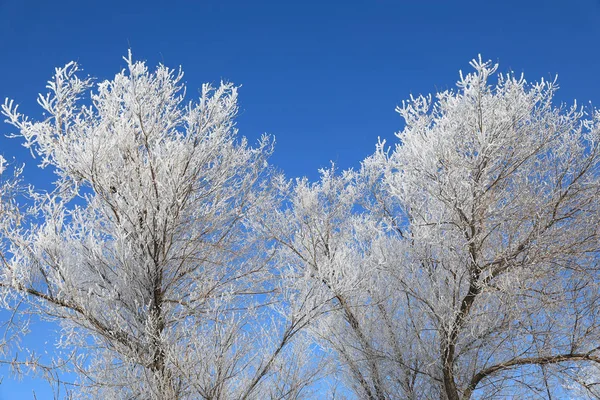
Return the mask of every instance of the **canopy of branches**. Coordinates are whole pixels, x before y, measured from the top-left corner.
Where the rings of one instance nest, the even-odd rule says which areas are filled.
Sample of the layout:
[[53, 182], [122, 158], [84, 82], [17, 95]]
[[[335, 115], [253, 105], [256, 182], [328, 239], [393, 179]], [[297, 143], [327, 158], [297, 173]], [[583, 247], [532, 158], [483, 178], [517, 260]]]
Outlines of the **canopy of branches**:
[[[50, 359], [13, 357], [12, 341], [4, 343], [4, 355], [23, 373], [41, 372], [70, 398], [135, 399], [288, 399], [317, 398], [398, 399], [551, 398], [568, 395], [600, 399], [600, 241], [600, 111], [554, 104], [555, 82], [528, 83], [523, 77], [497, 73], [497, 65], [474, 59], [471, 73], [461, 74], [456, 89], [412, 98], [397, 109], [406, 122], [393, 148], [381, 141], [357, 171], [322, 170], [320, 181], [289, 180], [267, 164], [274, 140], [266, 135], [252, 146], [236, 130], [237, 88], [230, 83], [203, 86], [198, 100], [186, 100], [182, 73], [160, 65], [153, 72], [129, 55], [126, 69], [107, 82], [80, 78], [76, 62], [57, 69], [38, 101], [46, 116], [37, 122], [21, 114], [13, 101], [6, 100], [1, 111], [31, 152], [57, 175], [49, 192], [26, 185], [21, 171], [8, 155], [0, 156], [0, 285], [4, 307], [24, 315], [37, 315], [60, 324], [61, 336]], [[24, 329], [14, 318], [4, 328], [17, 338]], [[65, 383], [65, 373], [78, 378]]]

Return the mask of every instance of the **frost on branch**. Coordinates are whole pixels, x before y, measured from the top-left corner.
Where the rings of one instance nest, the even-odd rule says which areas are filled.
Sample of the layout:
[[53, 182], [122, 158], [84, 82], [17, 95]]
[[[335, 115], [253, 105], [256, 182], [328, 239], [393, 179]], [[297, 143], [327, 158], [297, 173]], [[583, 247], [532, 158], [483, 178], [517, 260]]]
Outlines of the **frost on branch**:
[[[29, 310], [63, 322], [62, 347], [73, 352], [63, 361], [80, 375], [81, 397], [165, 399], [251, 399], [316, 397], [325, 386], [366, 399], [418, 399], [525, 398], [562, 393], [597, 396], [600, 337], [598, 256], [600, 217], [600, 111], [554, 103], [555, 82], [528, 83], [523, 77], [497, 73], [498, 66], [474, 59], [471, 73], [461, 74], [456, 89], [410, 99], [397, 109], [407, 123], [391, 149], [382, 140], [357, 171], [323, 170], [319, 182], [287, 181], [267, 168], [273, 141], [265, 136], [253, 149], [236, 132], [237, 90], [233, 85], [204, 86], [199, 100], [185, 103], [182, 73], [160, 66], [154, 72], [128, 57], [126, 69], [105, 83], [79, 78], [75, 62], [59, 69], [39, 102], [48, 117], [39, 123], [21, 115], [12, 101], [5, 101], [2, 111], [43, 166], [54, 169], [58, 180], [50, 193], [32, 192], [31, 214], [22, 217], [9, 191], [2, 191], [2, 202], [17, 217], [3, 219], [2, 288], [6, 299], [27, 299]], [[326, 372], [331, 374], [311, 391], [307, 387]]]

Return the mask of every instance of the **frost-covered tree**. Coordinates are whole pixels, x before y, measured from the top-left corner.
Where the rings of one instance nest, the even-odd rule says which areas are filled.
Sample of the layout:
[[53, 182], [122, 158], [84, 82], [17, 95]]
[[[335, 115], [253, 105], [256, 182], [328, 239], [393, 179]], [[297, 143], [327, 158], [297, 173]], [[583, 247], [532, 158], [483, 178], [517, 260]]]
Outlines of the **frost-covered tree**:
[[[292, 184], [271, 171], [266, 162], [273, 144], [266, 136], [252, 149], [236, 132], [237, 91], [233, 85], [204, 86], [199, 101], [185, 103], [181, 74], [160, 65], [154, 73], [128, 56], [126, 69], [108, 82], [77, 78], [77, 64], [57, 69], [47, 94], [38, 98], [47, 119], [33, 123], [8, 100], [1, 110], [42, 164], [55, 170], [57, 179], [49, 193], [29, 189], [27, 201], [20, 208], [13, 198], [21, 189], [17, 175], [9, 175], [0, 159], [0, 204], [2, 240], [0, 284], [7, 307], [26, 301], [28, 311], [62, 323], [60, 368], [80, 375], [73, 396], [118, 399], [276, 399], [325, 398], [324, 388], [331, 385], [334, 397], [352, 392], [359, 399], [461, 399], [507, 397], [552, 398], [555, 393], [594, 397], [600, 393], [600, 283], [598, 265], [600, 225], [600, 111], [553, 104], [556, 82], [529, 83], [511, 74], [496, 74], [497, 65], [473, 60], [474, 72], [460, 78], [457, 89], [411, 99], [397, 109], [406, 123], [393, 150], [381, 143], [358, 171], [324, 170], [317, 184], [301, 178]], [[328, 358], [338, 363], [327, 380], [309, 390], [312, 382], [322, 376]]]
[[360, 399], [459, 399], [507, 397], [546, 398], [573, 390], [593, 396], [600, 382], [597, 372], [600, 361], [600, 289], [599, 260], [600, 208], [600, 111], [554, 105], [555, 82], [530, 83], [512, 74], [496, 74], [497, 66], [476, 59], [471, 64], [475, 71], [460, 78], [457, 89], [440, 92], [434, 97], [414, 97], [397, 109], [407, 124], [398, 135], [400, 142], [391, 151], [381, 142], [375, 154], [363, 162], [361, 170], [336, 176], [328, 170], [315, 185], [301, 180], [290, 193], [290, 207], [279, 216], [293, 226], [279, 236], [284, 255], [303, 275], [297, 280], [299, 287], [313, 286], [327, 302], [328, 311], [312, 332], [334, 350], [343, 368], [343, 378]]
[[46, 117], [37, 123], [19, 113], [12, 101], [5, 101], [2, 112], [45, 167], [53, 168], [58, 178], [49, 192], [32, 191], [20, 224], [4, 223], [4, 241], [9, 247], [1, 260], [0, 285], [8, 301], [26, 301], [30, 311], [62, 324], [63, 367], [79, 375], [74, 396], [113, 399], [232, 399], [301, 398], [305, 387], [316, 375], [301, 364], [300, 348], [290, 347], [290, 341], [308, 321], [298, 313], [291, 315], [283, 305], [275, 308], [279, 288], [270, 259], [271, 251], [252, 228], [252, 219], [274, 207], [268, 181], [273, 176], [266, 161], [272, 150], [272, 140], [265, 135], [254, 148], [238, 136], [234, 121], [237, 111], [237, 88], [225, 82], [218, 87], [203, 86], [199, 100], [187, 102], [181, 73], [161, 65], [151, 73], [143, 62], [134, 62], [129, 54], [126, 69], [107, 82], [78, 78], [78, 64], [72, 63], [58, 69], [48, 85], [49, 93], [38, 98]]

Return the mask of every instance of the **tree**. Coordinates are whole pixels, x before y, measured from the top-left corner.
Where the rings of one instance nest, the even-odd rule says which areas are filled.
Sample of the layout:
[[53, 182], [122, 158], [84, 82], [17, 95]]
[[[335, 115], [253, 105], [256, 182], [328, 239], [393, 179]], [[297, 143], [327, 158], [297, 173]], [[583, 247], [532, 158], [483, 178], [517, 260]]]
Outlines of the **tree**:
[[[406, 123], [393, 150], [382, 141], [357, 171], [322, 170], [320, 182], [287, 181], [266, 164], [273, 147], [271, 139], [263, 136], [255, 149], [238, 137], [234, 122], [238, 92], [232, 84], [204, 85], [199, 102], [184, 103], [183, 75], [160, 65], [153, 73], [129, 56], [126, 69], [109, 82], [78, 78], [76, 63], [57, 70], [46, 95], [38, 99], [48, 118], [36, 123], [21, 115], [10, 100], [1, 110], [41, 161], [55, 170], [58, 179], [49, 193], [28, 190], [29, 201], [19, 207], [14, 198], [22, 191], [18, 171], [10, 180], [0, 159], [2, 252], [0, 283], [7, 306], [28, 302], [28, 311], [62, 323], [62, 346], [69, 349], [58, 368], [79, 373], [79, 388], [72, 396], [102, 398], [185, 399], [297, 399], [324, 395], [324, 387], [339, 380], [359, 399], [461, 399], [507, 397], [548, 397], [568, 392], [598, 398], [600, 381], [600, 279], [598, 265], [600, 222], [600, 111], [553, 104], [556, 82], [529, 83], [511, 74], [496, 74], [497, 66], [479, 59], [470, 63], [475, 71], [460, 78], [457, 89], [411, 99], [397, 109]], [[327, 380], [311, 388], [327, 372]], [[90, 100], [83, 96], [94, 87]]]
[[0, 284], [6, 296], [28, 302], [31, 311], [62, 324], [61, 346], [71, 350], [61, 366], [79, 374], [79, 390], [71, 394], [96, 398], [193, 399], [299, 398], [316, 373], [289, 360], [302, 359], [290, 342], [307, 321], [301, 316], [277, 312], [269, 305], [280, 304], [278, 287], [267, 244], [252, 227], [254, 218], [274, 206], [268, 180], [275, 176], [266, 162], [274, 142], [265, 135], [254, 149], [238, 137], [234, 121], [237, 111], [237, 88], [226, 82], [215, 88], [204, 84], [199, 101], [184, 103], [183, 74], [161, 65], [151, 73], [143, 62], [134, 62], [129, 54], [126, 69], [107, 82], [79, 78], [76, 62], [57, 69], [46, 94], [37, 99], [47, 117], [36, 123], [19, 113], [12, 101], [5, 101], [2, 111], [44, 166], [53, 167], [58, 179], [49, 193], [30, 192], [29, 213], [21, 209], [23, 224], [3, 224], [5, 241], [10, 246], [3, 257]]
[[499, 74], [495, 86], [490, 83], [498, 67], [480, 59], [471, 62], [474, 72], [460, 78], [457, 91], [448, 90], [432, 96], [412, 98], [397, 109], [407, 123], [394, 150], [380, 143], [375, 154], [364, 161], [360, 170], [335, 176], [334, 171], [325, 171], [319, 183], [300, 181], [289, 194], [290, 205], [280, 218], [292, 224], [287, 234], [274, 235], [284, 244], [282, 252], [303, 275], [298, 284], [303, 287], [308, 279], [316, 291], [329, 295], [328, 311], [311, 332], [334, 351], [344, 367], [344, 380], [360, 399], [440, 398], [451, 400], [508, 396], [553, 398], [553, 394], [575, 389], [596, 397], [600, 362], [599, 242], [600, 196], [600, 111], [553, 105], [556, 82], [527, 83], [523, 77]]

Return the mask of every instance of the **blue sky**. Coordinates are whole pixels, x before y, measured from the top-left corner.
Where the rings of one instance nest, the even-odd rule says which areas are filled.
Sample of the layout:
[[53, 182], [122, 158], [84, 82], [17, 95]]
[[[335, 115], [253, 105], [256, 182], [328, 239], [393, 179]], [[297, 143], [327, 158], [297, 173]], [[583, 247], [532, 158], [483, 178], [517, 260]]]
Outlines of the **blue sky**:
[[[241, 85], [239, 131], [253, 140], [265, 132], [276, 136], [277, 145], [271, 161], [290, 177], [305, 176], [316, 180], [318, 168], [326, 167], [332, 159], [342, 168], [357, 167], [362, 159], [373, 152], [378, 136], [394, 142], [393, 133], [403, 126], [393, 108], [411, 94], [432, 92], [454, 86], [459, 70], [469, 71], [468, 62], [480, 53], [484, 58], [499, 62], [501, 71], [524, 72], [528, 81], [559, 76], [558, 101], [600, 104], [600, 0], [547, 1], [408, 1], [392, 0], [301, 1], [150, 1], [0, 0], [0, 99], [11, 97], [21, 104], [22, 111], [34, 117], [42, 116], [35, 100], [55, 68], [73, 59], [79, 62], [87, 73], [101, 79], [110, 78], [126, 64], [121, 58], [130, 46], [136, 59], [147, 60], [151, 66], [161, 62], [172, 67], [183, 66], [189, 95], [194, 95], [203, 82], [218, 82], [222, 79]], [[18, 140], [3, 138], [13, 130], [7, 124], [0, 124], [0, 154], [28, 163], [27, 178], [34, 183], [42, 178]], [[0, 386], [0, 399], [32, 398], [31, 389], [35, 387], [38, 400], [51, 397], [30, 380], [19, 384], [6, 378]], [[42, 342], [41, 333], [33, 326], [33, 341]]]

